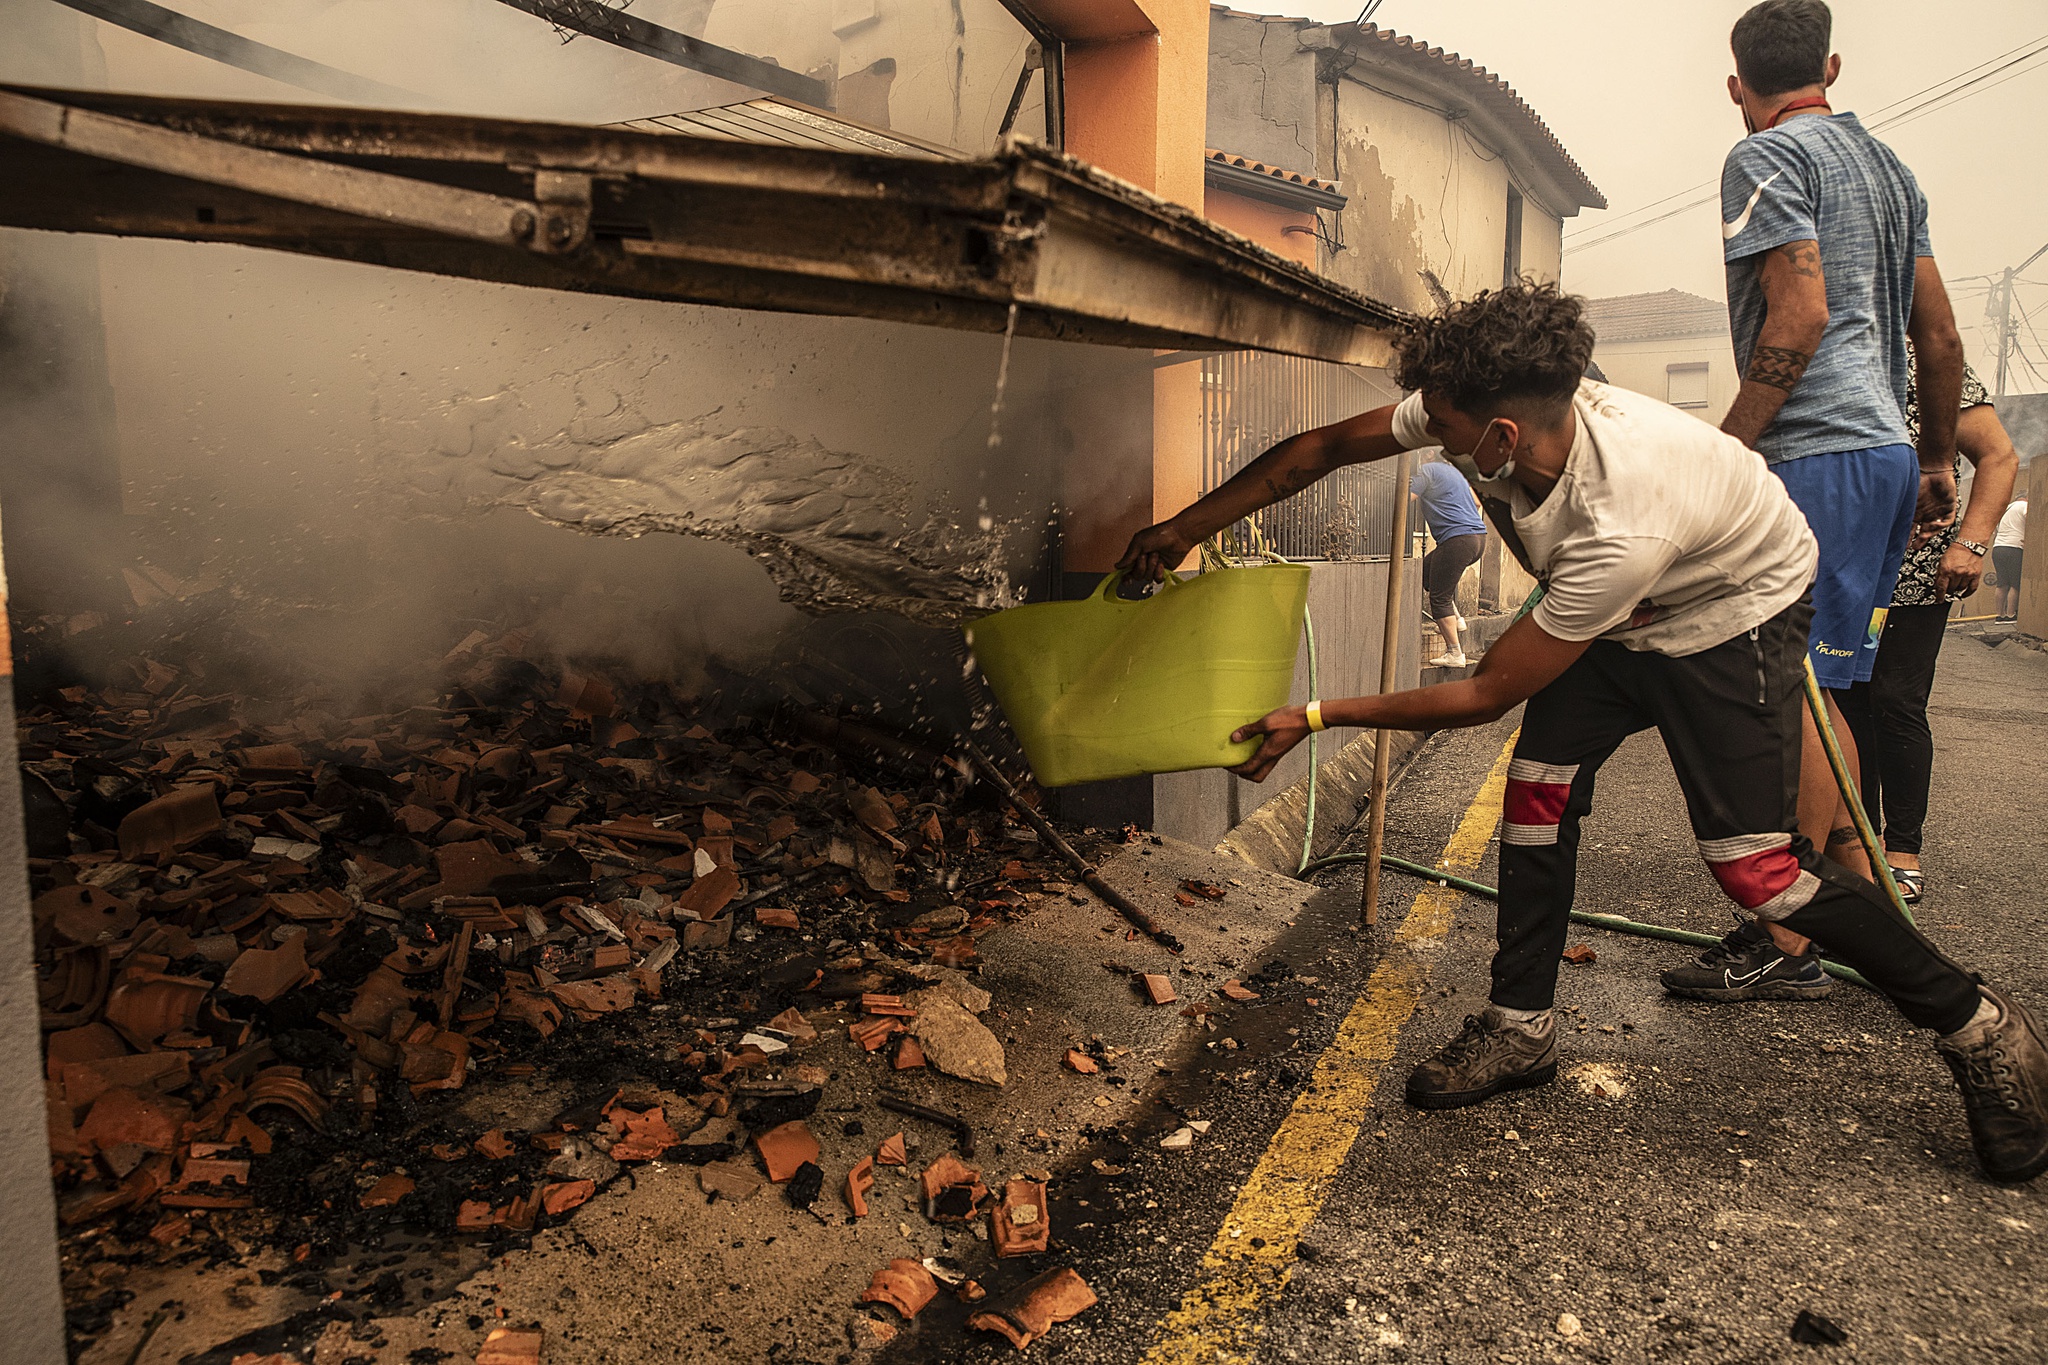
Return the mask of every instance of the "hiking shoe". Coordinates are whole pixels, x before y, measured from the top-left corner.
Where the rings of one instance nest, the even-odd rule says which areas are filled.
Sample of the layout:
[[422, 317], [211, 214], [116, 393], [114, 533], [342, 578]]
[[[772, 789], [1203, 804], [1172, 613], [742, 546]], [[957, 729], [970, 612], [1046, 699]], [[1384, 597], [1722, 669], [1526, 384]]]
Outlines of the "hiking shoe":
[[2000, 1010], [1997, 1019], [1937, 1040], [1936, 1049], [1951, 1070], [1963, 1097], [1975, 1151], [1985, 1174], [1992, 1180], [2017, 1183], [2031, 1180], [2048, 1168], [2048, 1050], [2039, 1024], [2022, 1005], [1990, 987], [1980, 987], [1984, 997]]
[[1416, 1065], [1405, 1086], [1407, 1103], [1422, 1109], [1450, 1109], [1479, 1103], [1504, 1091], [1552, 1084], [1557, 1071], [1555, 1017], [1545, 1019], [1538, 1033], [1509, 1022], [1491, 1005], [1479, 1016], [1467, 1016], [1461, 1033], [1434, 1056]]
[[1667, 991], [1680, 997], [1719, 1002], [1762, 1000], [1816, 1000], [1831, 994], [1834, 982], [1822, 969], [1817, 948], [1795, 957], [1781, 951], [1760, 922], [1747, 921], [1689, 964], [1662, 972], [1659, 978]]

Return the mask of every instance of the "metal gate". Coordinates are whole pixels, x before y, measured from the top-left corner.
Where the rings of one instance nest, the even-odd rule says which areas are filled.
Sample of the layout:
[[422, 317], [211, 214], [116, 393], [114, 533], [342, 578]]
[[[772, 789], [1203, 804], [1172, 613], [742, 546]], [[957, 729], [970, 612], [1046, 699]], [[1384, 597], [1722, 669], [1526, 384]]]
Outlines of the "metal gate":
[[[1239, 351], [1202, 358], [1203, 492], [1213, 490], [1278, 441], [1307, 430], [1346, 418], [1393, 400], [1389, 388], [1354, 367], [1262, 352]], [[1389, 555], [1394, 467], [1389, 461], [1344, 468], [1254, 517], [1268, 547], [1289, 559], [1340, 560]], [[1223, 533], [1227, 548], [1239, 553], [1251, 551], [1254, 539], [1242, 523]]]

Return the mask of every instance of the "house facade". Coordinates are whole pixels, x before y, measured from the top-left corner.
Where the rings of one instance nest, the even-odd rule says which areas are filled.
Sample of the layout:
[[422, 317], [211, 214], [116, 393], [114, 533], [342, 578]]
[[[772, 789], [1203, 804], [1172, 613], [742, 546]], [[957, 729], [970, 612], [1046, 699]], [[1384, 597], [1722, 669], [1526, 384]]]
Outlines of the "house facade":
[[1740, 388], [1725, 303], [1673, 289], [1663, 291], [1590, 299], [1586, 313], [1596, 332], [1595, 363], [1610, 383], [1665, 401], [1717, 426], [1726, 414]]

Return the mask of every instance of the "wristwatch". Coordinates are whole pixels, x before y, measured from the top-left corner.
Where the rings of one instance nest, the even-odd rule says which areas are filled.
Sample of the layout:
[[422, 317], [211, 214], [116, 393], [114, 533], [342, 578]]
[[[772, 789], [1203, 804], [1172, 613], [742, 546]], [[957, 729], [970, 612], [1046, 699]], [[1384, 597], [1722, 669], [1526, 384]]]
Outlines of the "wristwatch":
[[1984, 557], [1988, 552], [1987, 547], [1980, 543], [1958, 538], [1951, 543], [1967, 549], [1980, 558]]

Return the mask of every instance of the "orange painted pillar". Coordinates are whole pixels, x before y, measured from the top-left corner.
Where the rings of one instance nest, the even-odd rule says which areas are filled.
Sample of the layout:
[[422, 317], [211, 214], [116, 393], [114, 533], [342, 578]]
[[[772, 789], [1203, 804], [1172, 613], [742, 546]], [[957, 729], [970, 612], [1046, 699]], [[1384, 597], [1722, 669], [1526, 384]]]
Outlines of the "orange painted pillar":
[[[1068, 41], [1065, 54], [1066, 137], [1068, 151], [1146, 190], [1199, 211], [1204, 205], [1209, 0], [1134, 0], [1152, 31], [1093, 40]], [[1132, 532], [1175, 513], [1199, 495], [1202, 443], [1199, 365], [1193, 362], [1153, 370], [1149, 387], [1152, 418], [1149, 480], [1119, 479], [1126, 496], [1068, 501], [1064, 557], [1068, 572], [1102, 572], [1111, 568]], [[1083, 439], [1073, 453], [1067, 486], [1100, 485], [1102, 454]], [[1124, 402], [1144, 403], [1144, 393], [1126, 391]]]

